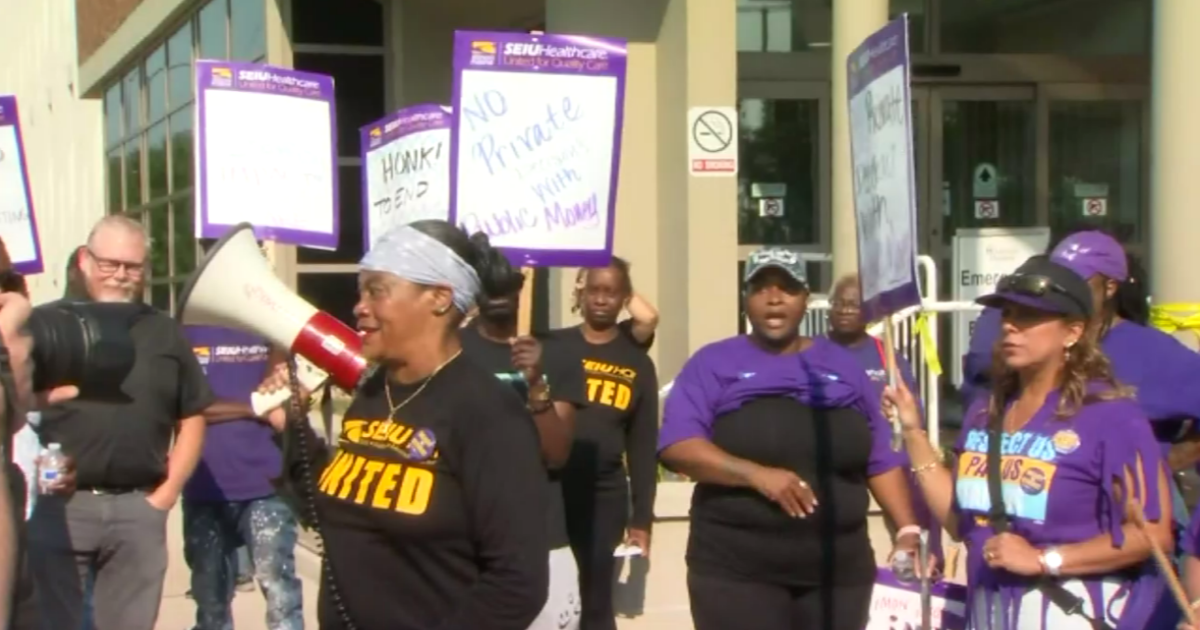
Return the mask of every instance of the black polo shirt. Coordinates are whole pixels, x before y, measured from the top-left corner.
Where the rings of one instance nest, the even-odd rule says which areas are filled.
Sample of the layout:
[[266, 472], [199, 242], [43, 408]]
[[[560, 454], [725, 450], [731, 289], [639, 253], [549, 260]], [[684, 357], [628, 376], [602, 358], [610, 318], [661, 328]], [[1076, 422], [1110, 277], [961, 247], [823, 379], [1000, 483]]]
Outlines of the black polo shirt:
[[120, 388], [127, 401], [76, 400], [43, 410], [39, 433], [42, 444], [61, 443], [64, 452], [75, 460], [79, 488], [152, 488], [166, 479], [168, 457], [174, 432], [180, 420], [200, 414], [215, 401], [204, 374], [179, 324], [167, 315], [153, 310], [139, 318], [131, 330], [136, 349], [136, 364]]

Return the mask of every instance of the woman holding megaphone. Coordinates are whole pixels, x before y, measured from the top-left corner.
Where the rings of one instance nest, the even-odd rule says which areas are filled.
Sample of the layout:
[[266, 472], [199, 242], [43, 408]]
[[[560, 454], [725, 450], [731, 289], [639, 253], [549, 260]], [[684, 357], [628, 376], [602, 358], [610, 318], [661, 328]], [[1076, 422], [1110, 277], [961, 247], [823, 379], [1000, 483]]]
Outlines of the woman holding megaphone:
[[462, 355], [459, 327], [474, 306], [492, 249], [447, 222], [427, 220], [393, 228], [378, 240], [360, 263], [359, 301], [354, 310], [362, 336], [364, 356], [378, 367], [362, 381], [343, 419], [337, 450], [325, 462], [314, 493], [326, 555], [319, 604], [320, 627], [327, 630], [525, 630], [544, 606], [548, 589], [547, 482], [536, 431], [527, 406], [493, 375]]

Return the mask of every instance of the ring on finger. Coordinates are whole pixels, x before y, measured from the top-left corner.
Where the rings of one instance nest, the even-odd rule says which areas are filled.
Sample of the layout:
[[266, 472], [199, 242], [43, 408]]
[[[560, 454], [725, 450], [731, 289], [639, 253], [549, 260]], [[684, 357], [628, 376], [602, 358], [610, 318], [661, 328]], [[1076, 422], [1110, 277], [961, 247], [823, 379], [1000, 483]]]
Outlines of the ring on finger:
[[805, 489], [809, 488], [809, 484], [802, 480], [800, 480], [796, 483], [802, 488], [806, 488]]

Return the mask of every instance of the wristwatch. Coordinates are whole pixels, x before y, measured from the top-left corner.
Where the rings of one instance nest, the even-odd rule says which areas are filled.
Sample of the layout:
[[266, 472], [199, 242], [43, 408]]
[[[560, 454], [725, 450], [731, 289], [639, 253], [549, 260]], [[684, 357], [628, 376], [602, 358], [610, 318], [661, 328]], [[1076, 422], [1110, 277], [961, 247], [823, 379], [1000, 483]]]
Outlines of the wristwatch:
[[543, 384], [529, 388], [527, 396], [527, 408], [533, 413], [537, 414], [547, 411], [552, 405], [550, 389], [548, 385]]
[[1052, 547], [1043, 551], [1039, 558], [1040, 562], [1044, 568], [1046, 573], [1052, 576], [1059, 576], [1064, 560], [1062, 555], [1057, 548]]

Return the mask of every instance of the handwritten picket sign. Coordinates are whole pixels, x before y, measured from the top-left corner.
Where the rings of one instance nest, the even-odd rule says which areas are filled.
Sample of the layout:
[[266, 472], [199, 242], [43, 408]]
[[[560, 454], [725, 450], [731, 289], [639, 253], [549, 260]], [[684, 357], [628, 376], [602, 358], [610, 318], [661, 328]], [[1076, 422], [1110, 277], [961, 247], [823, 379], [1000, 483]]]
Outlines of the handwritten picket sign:
[[452, 118], [450, 107], [428, 104], [405, 108], [361, 128], [363, 174], [364, 249], [368, 249], [391, 226], [426, 219], [450, 220], [450, 133]]
[[42, 273], [44, 268], [21, 132], [16, 96], [0, 95], [0, 233], [15, 270], [24, 274]]
[[[864, 630], [922, 630], [921, 601], [919, 585], [915, 583], [905, 583], [897, 579], [890, 569], [880, 568], [877, 574], [870, 605], [868, 624]], [[963, 585], [938, 580], [931, 585], [931, 627], [927, 630], [963, 630], [966, 626], [966, 589]]]
[[451, 219], [469, 231], [482, 231], [515, 262], [523, 266], [602, 266], [611, 259], [627, 56], [625, 40], [581, 36], [459, 31], [455, 33], [453, 107], [456, 115], [452, 135], [451, 176]]
[[197, 192], [196, 235], [201, 238], [219, 238], [238, 223], [251, 222], [257, 238], [321, 249], [336, 249], [339, 236], [336, 122], [333, 79], [327, 76], [261, 64], [200, 60], [195, 63], [197, 106], [196, 178]]
[[920, 303], [917, 273], [915, 170], [913, 160], [909, 46], [906, 14], [866, 38], [847, 58], [851, 148], [859, 266], [864, 320], [872, 321]]

